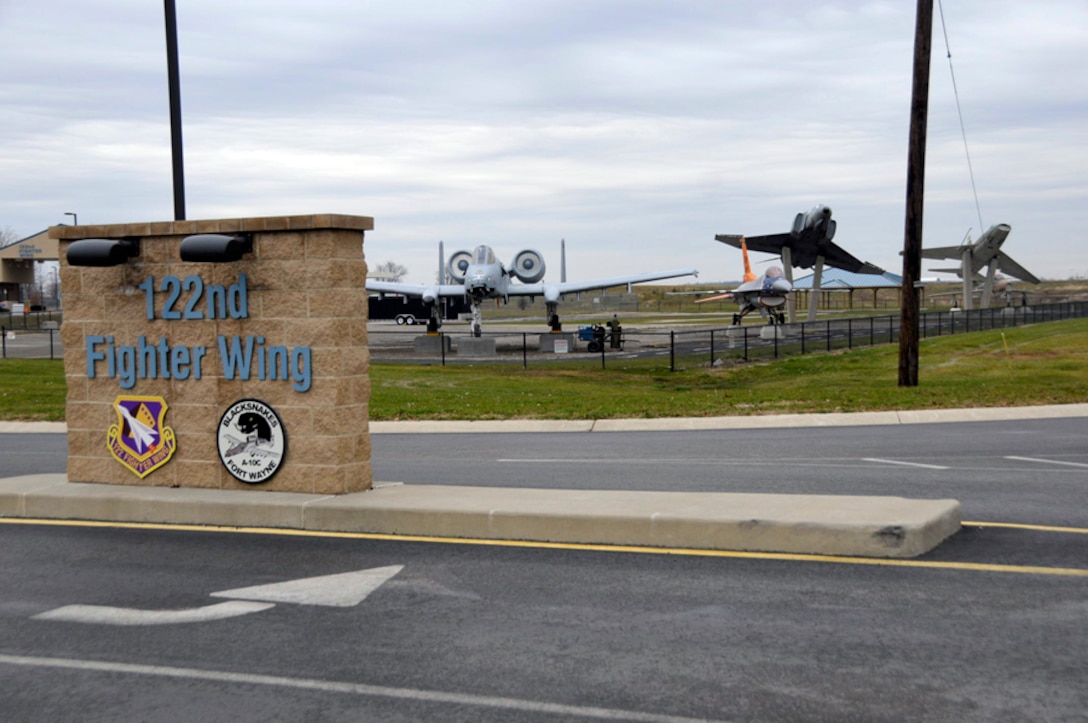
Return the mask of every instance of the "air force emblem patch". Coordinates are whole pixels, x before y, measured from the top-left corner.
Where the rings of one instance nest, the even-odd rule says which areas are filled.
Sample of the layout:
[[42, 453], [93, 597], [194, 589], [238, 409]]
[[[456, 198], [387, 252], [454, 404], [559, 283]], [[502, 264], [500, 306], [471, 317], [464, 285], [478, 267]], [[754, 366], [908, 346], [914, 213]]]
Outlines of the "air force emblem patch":
[[173, 428], [165, 426], [164, 419], [168, 406], [162, 397], [138, 396], [122, 396], [116, 398], [113, 405], [118, 417], [118, 423], [110, 426], [107, 432], [107, 447], [114, 458], [142, 479], [169, 461], [176, 449], [176, 441]]

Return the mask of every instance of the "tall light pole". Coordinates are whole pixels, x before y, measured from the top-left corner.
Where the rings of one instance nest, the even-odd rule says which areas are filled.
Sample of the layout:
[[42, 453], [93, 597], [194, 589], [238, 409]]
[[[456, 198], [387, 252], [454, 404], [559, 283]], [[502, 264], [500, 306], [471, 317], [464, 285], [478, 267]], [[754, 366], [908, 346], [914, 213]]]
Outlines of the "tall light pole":
[[76, 213], [72, 212], [64, 212], [64, 214], [62, 215], [71, 216], [73, 220], [73, 226], [77, 226], [78, 224], [78, 218]]
[[185, 203], [181, 115], [176, 12], [174, 0], [164, 0], [170, 113], [173, 177], [173, 188], [175, 220], [186, 220]]
[[925, 163], [932, 28], [933, 0], [917, 0], [917, 10], [908, 158], [905, 231], [904, 242], [898, 387], [913, 387], [918, 385], [919, 350], [919, 287], [920, 283], [924, 198]]

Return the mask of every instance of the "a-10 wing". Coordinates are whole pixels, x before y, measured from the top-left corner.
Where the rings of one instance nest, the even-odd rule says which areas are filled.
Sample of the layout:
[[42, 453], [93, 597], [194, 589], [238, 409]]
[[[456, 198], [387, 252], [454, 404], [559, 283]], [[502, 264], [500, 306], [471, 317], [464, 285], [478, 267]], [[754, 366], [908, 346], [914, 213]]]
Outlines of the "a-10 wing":
[[511, 285], [509, 289], [510, 295], [527, 296], [544, 296], [550, 301], [566, 295], [580, 292], [686, 276], [698, 276], [698, 271], [694, 269], [678, 269], [666, 271], [588, 280], [576, 282], [521, 284]]
[[464, 296], [465, 290], [463, 285], [457, 284], [438, 284], [430, 285], [375, 281], [367, 280], [365, 286], [366, 290], [380, 293], [397, 294], [412, 297], [419, 297], [429, 301], [443, 298]]
[[[572, 282], [520, 284], [510, 284], [505, 291], [508, 296], [543, 296], [550, 300], [555, 300], [563, 296], [580, 292], [686, 276], [698, 276], [697, 269], [679, 269], [673, 270]], [[375, 281], [368, 280], [365, 287], [369, 291], [418, 297], [429, 303], [440, 298], [455, 297], [464, 297], [465, 287], [460, 284], [438, 284], [430, 285]]]

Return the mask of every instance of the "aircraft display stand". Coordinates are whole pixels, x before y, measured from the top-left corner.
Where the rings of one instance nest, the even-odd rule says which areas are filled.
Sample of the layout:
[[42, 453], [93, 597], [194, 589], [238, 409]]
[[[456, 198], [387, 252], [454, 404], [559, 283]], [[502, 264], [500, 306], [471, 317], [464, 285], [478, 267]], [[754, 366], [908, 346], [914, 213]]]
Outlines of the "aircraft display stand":
[[775, 325], [770, 324], [763, 326], [760, 330], [760, 338], [764, 340], [777, 338], [782, 339], [786, 337], [786, 329], [781, 325]]
[[549, 333], [541, 334], [539, 338], [539, 351], [542, 353], [556, 353], [556, 342], [560, 340], [565, 340], [567, 344], [567, 350], [572, 352], [575, 348], [575, 334], [572, 332], [562, 332], [558, 333]]
[[496, 355], [496, 339], [493, 337], [473, 337], [463, 337], [458, 339], [456, 351], [459, 356], [472, 356], [477, 357], [492, 356]]
[[414, 352], [424, 354], [437, 354], [441, 353], [443, 344], [445, 345], [445, 350], [448, 354], [452, 349], [452, 345], [450, 337], [444, 335], [434, 334], [427, 334], [414, 337], [413, 346]]

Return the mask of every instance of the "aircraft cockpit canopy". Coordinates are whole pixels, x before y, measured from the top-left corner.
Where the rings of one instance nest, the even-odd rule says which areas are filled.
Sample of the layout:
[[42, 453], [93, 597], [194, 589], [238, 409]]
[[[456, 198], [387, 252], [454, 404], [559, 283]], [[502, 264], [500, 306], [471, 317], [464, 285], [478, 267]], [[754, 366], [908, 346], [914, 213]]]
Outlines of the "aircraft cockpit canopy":
[[481, 245], [476, 248], [474, 254], [474, 263], [480, 265], [491, 265], [495, 263], [495, 257], [492, 249], [489, 246]]

